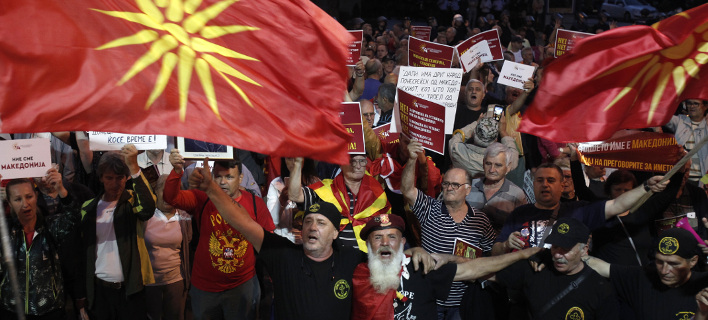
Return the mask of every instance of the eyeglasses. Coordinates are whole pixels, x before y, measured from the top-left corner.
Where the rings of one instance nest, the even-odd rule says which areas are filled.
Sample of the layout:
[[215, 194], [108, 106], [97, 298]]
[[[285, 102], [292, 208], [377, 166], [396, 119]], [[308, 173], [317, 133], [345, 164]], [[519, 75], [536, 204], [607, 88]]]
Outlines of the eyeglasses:
[[371, 113], [362, 113], [362, 116], [367, 117], [374, 117], [375, 115], [375, 113], [373, 112]]
[[367, 160], [365, 159], [350, 159], [350, 165], [353, 166], [366, 166], [367, 162]]
[[684, 104], [686, 104], [686, 106], [699, 106], [702, 104], [699, 102], [688, 101]]
[[462, 183], [464, 184], [446, 182], [442, 182], [441, 186], [442, 186], [443, 189], [448, 189], [448, 187], [452, 187], [453, 190], [458, 190], [462, 185], [466, 185], [469, 183]]

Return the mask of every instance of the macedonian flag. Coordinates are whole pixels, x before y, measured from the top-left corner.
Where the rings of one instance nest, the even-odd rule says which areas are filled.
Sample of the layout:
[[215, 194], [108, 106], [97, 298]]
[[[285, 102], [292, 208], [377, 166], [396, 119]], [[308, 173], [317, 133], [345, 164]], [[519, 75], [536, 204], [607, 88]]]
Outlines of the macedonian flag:
[[335, 162], [346, 162], [348, 136], [339, 120], [340, 103], [346, 87], [347, 70], [345, 64], [348, 43], [352, 40], [344, 28], [308, 0], [67, 0], [60, 1], [22, 0], [0, 2], [0, 129], [4, 133], [87, 130], [180, 136], [233, 146], [257, 152], [287, 156], [303, 156]]
[[617, 28], [579, 41], [575, 48], [552, 63], [544, 70], [543, 79], [533, 102], [524, 115], [519, 130], [558, 142], [578, 142], [604, 140], [619, 130], [659, 126], [668, 122], [680, 101], [691, 98], [708, 99], [708, 66], [708, 4], [683, 12], [650, 26], [630, 26]]

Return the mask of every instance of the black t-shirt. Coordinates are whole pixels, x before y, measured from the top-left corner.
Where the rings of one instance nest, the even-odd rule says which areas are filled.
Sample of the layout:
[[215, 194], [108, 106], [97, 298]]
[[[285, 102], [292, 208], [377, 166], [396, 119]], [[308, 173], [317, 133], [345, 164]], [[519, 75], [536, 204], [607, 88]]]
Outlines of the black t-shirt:
[[633, 309], [638, 319], [647, 320], [654, 319], [661, 320], [690, 319], [694, 314], [697, 308], [695, 296], [699, 291], [708, 286], [708, 273], [700, 272], [693, 272], [688, 282], [677, 288], [669, 288], [660, 281], [654, 263], [644, 268], [611, 264], [610, 269], [610, 278], [618, 295], [624, 299]]
[[274, 297], [275, 319], [335, 319], [348, 320], [351, 314], [352, 278], [355, 267], [366, 258], [365, 254], [359, 250], [348, 247], [335, 246], [334, 251], [331, 257], [321, 262], [316, 262], [305, 256], [302, 245], [295, 245], [287, 239], [271, 233], [265, 232], [262, 246], [258, 256], [263, 262], [272, 280], [274, 288]]
[[[611, 284], [604, 278], [586, 265], [580, 273], [572, 275], [565, 275], [556, 271], [552, 264], [546, 264], [546, 268], [537, 273], [532, 270], [527, 261], [520, 261], [497, 273], [496, 278], [498, 282], [510, 288], [521, 290], [528, 302], [534, 319], [619, 319], [619, 305]], [[543, 315], [539, 314], [546, 304], [560, 293], [570, 286], [572, 282], [580, 277], [584, 273], [589, 273], [576, 289], [569, 292]]]
[[433, 271], [424, 276], [422, 266], [416, 273], [412, 264], [408, 264], [409, 278], [402, 277], [401, 286], [398, 291], [404, 296], [406, 301], [395, 299], [394, 304], [394, 319], [437, 319], [437, 308], [436, 299], [445, 301], [447, 299], [457, 268], [457, 264], [449, 264], [445, 265], [438, 270]]

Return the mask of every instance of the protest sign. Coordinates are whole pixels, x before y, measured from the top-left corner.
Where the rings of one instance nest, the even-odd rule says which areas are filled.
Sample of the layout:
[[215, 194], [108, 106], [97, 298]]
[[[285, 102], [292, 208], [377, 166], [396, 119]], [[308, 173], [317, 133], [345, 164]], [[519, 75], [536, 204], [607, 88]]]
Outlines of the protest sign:
[[138, 150], [144, 150], [163, 149], [167, 148], [167, 139], [165, 135], [149, 135], [129, 134], [93, 131], [89, 131], [89, 146], [92, 151], [106, 151], [119, 150], [126, 144], [134, 144]]
[[593, 34], [580, 32], [562, 29], [558, 29], [556, 34], [556, 38], [554, 56], [558, 57], [570, 51], [575, 46], [575, 41], [595, 35]]
[[39, 138], [35, 139], [0, 140], [0, 174], [3, 180], [11, 179], [37, 177], [44, 177], [46, 173], [51, 167], [51, 157], [50, 140], [45, 138]]
[[409, 66], [418, 67], [445, 68], [451, 68], [454, 51], [453, 47], [410, 37], [408, 44], [409, 48], [408, 53], [408, 60]]
[[228, 160], [233, 159], [233, 147], [214, 143], [191, 139], [181, 137], [177, 137], [177, 149], [179, 149], [182, 156], [188, 159], [203, 159], [208, 157], [213, 160]]
[[422, 144], [424, 148], [438, 153], [442, 155], [445, 149], [445, 125], [444, 121], [445, 111], [445, 107], [437, 103], [409, 94], [402, 90], [398, 89], [399, 106], [401, 126], [401, 132], [405, 134], [409, 137], [418, 139]]
[[[453, 69], [419, 68], [420, 67], [401, 67], [397, 87], [408, 93], [445, 106], [445, 134], [451, 134], [453, 130], [455, 116], [457, 104], [463, 73], [462, 69], [457, 68]], [[397, 125], [399, 123], [394, 123], [391, 130], [394, 132], [399, 132]], [[394, 110], [394, 118], [399, 114]]]
[[348, 146], [348, 154], [365, 154], [363, 126], [361, 115], [360, 104], [359, 102], [343, 102], [341, 105], [340, 118], [342, 123], [346, 130], [351, 136]]
[[349, 51], [349, 55], [347, 57], [347, 63], [346, 61], [347, 66], [355, 66], [359, 60], [361, 56], [362, 52], [363, 32], [362, 30], [348, 30], [349, 34], [355, 38], [355, 41], [351, 42], [348, 47]]
[[476, 44], [482, 41], [487, 41], [490, 52], [492, 56], [492, 60], [503, 60], [503, 53], [501, 43], [500, 43], [498, 31], [494, 29], [480, 33], [479, 33], [457, 45], [455, 48], [457, 51], [459, 56], [463, 55]]
[[492, 61], [492, 55], [487, 42], [488, 41], [484, 40], [477, 43], [468, 50], [465, 51], [464, 54], [459, 55], [459, 52], [458, 52], [460, 63], [462, 66], [465, 73], [471, 71], [475, 67], [477, 63], [477, 58], [482, 63]]
[[432, 28], [431, 26], [411, 26], [411, 37], [413, 37], [424, 40], [429, 41], [431, 41], [430, 37]]
[[398, 142], [398, 138], [399, 138], [398, 134], [390, 132], [391, 127], [391, 123], [386, 123], [388, 124], [382, 125], [371, 129], [374, 131], [381, 142], [381, 144], [392, 144]]
[[600, 142], [581, 143], [578, 147], [581, 162], [587, 165], [640, 171], [657, 172], [667, 172], [683, 157], [682, 149], [677, 143], [673, 134], [649, 132], [634, 130], [625, 130], [615, 133], [611, 139]]
[[523, 90], [523, 85], [528, 79], [533, 77], [535, 67], [527, 65], [517, 63], [509, 61], [504, 61], [504, 63], [497, 82], [501, 84], [518, 88]]

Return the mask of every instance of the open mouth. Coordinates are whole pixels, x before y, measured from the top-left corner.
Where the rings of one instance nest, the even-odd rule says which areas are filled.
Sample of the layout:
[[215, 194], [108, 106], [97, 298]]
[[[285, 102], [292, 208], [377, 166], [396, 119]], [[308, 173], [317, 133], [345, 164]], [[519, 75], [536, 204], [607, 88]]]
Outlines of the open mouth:
[[318, 237], [316, 235], [312, 234], [310, 234], [309, 236], [308, 234], [307, 240], [308, 242], [313, 243], [318, 241]]
[[390, 258], [392, 256], [392, 252], [388, 249], [380, 249], [379, 251], [379, 255], [383, 258]]

